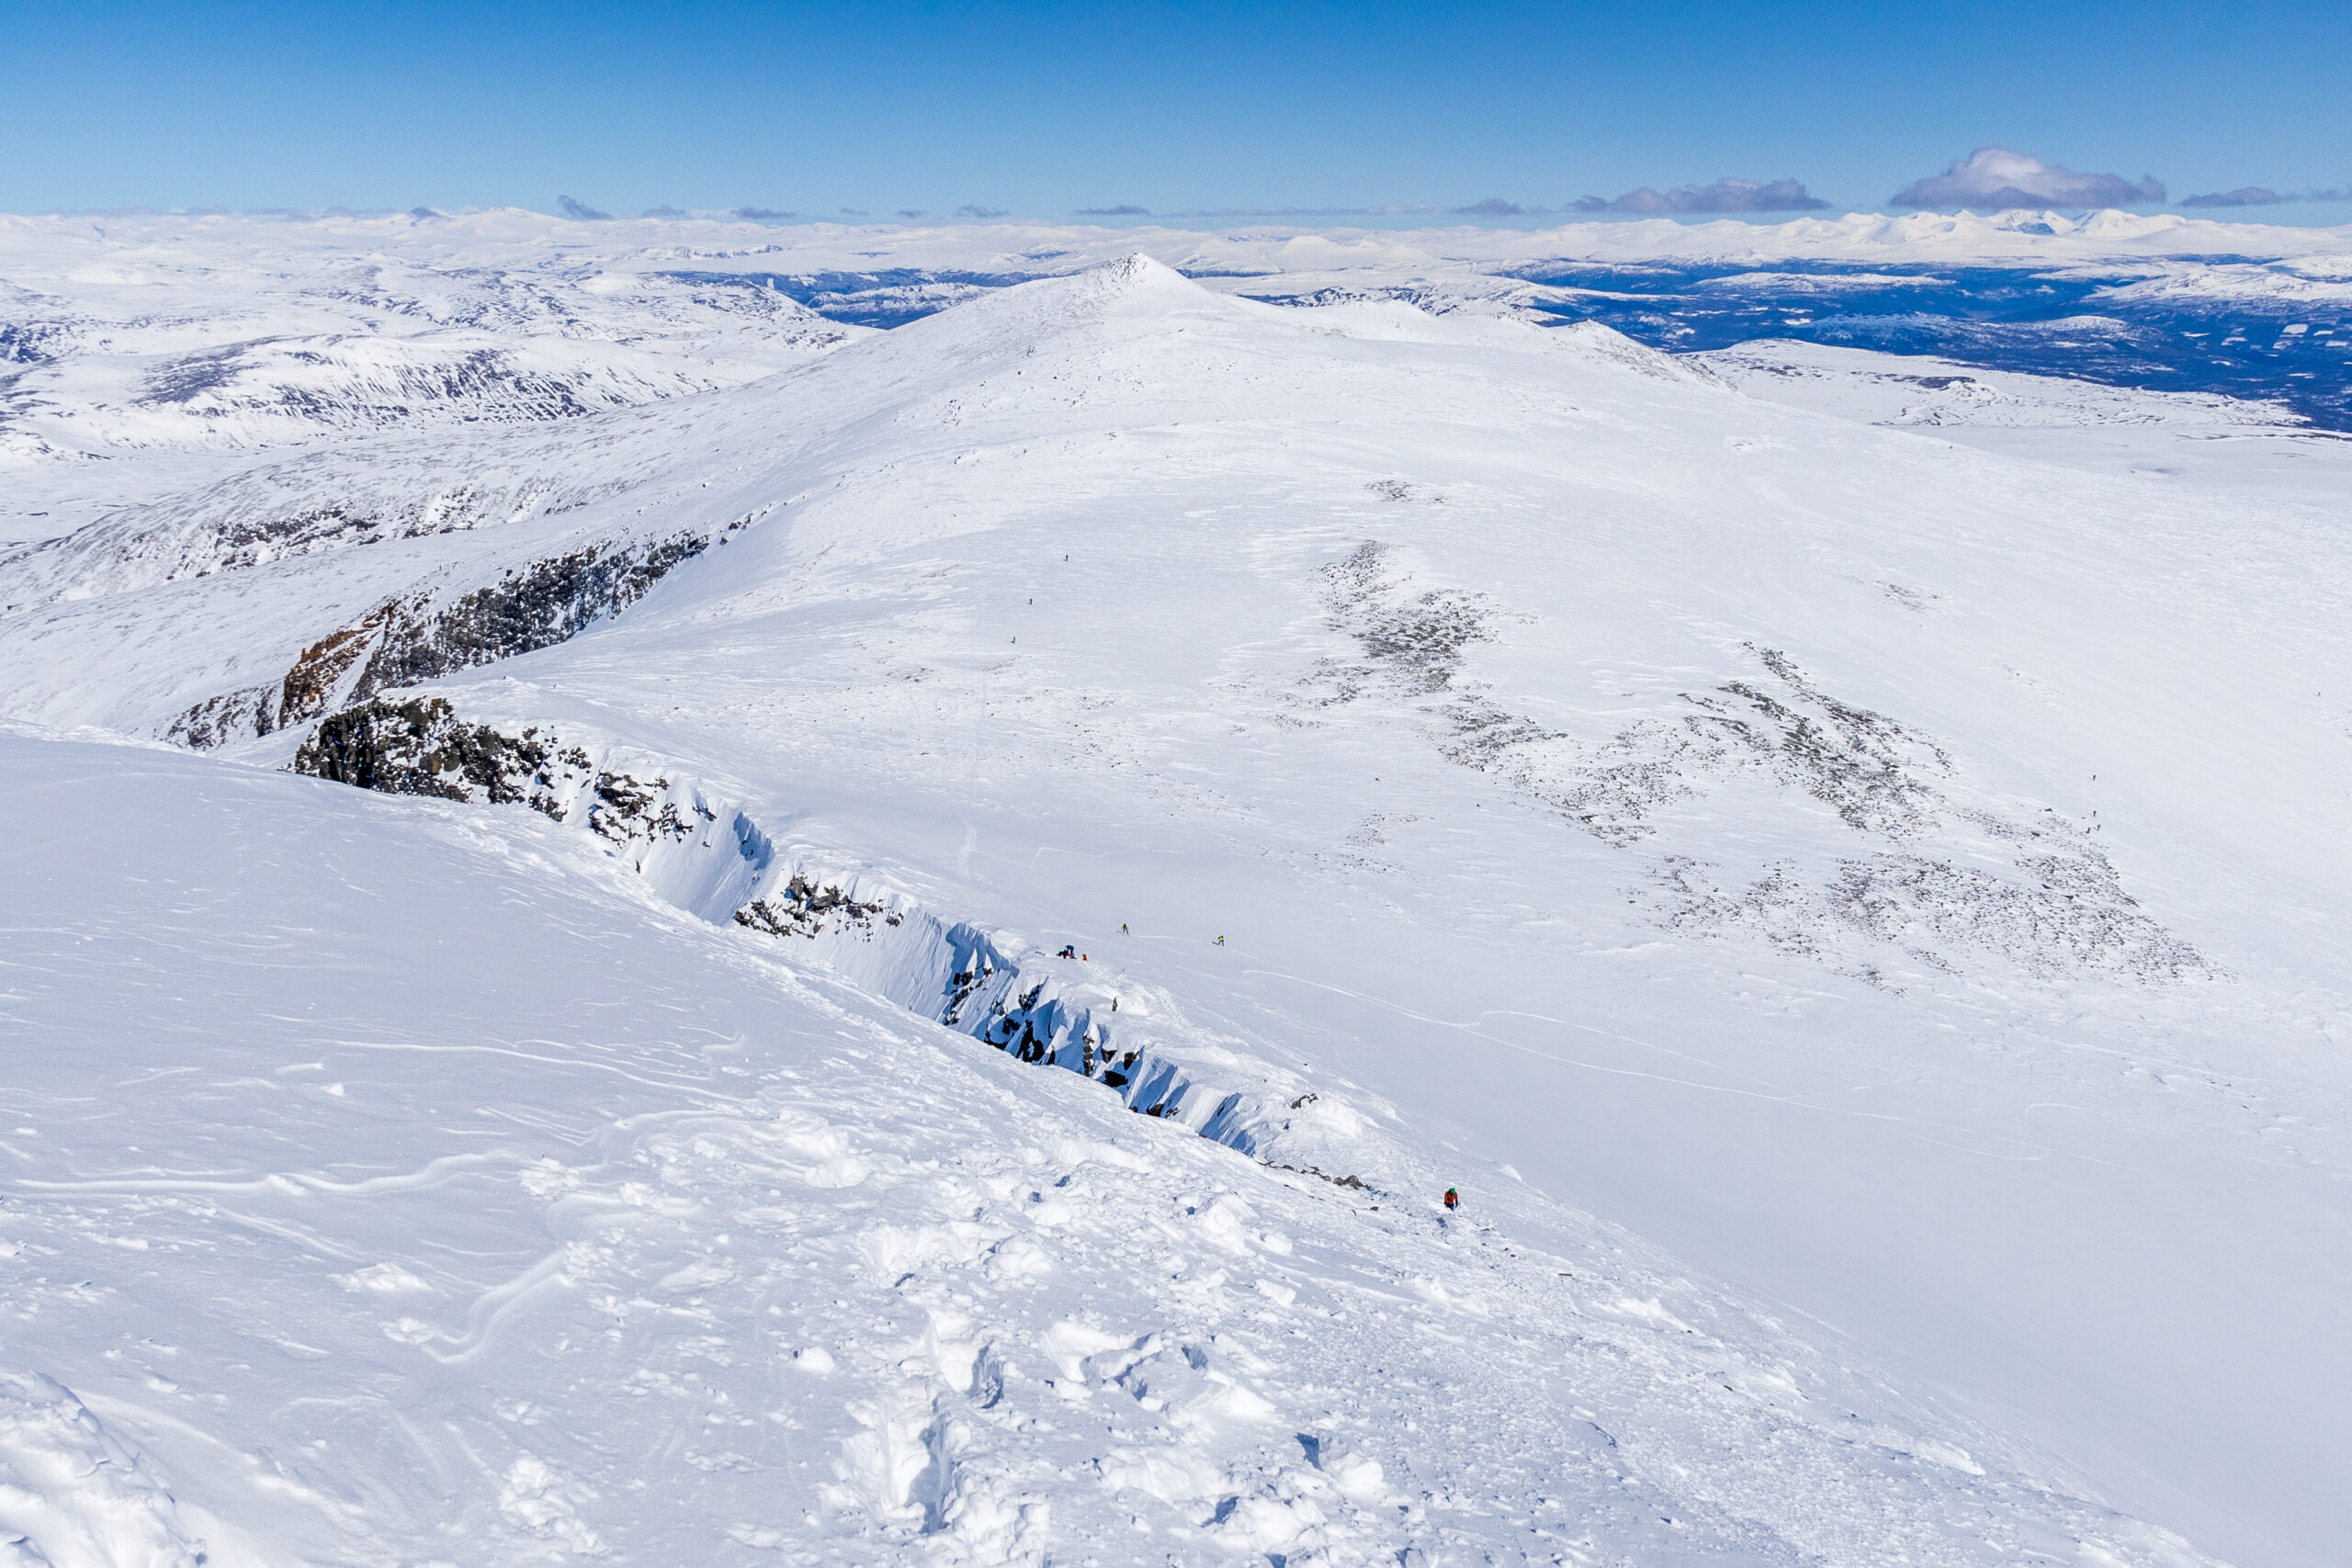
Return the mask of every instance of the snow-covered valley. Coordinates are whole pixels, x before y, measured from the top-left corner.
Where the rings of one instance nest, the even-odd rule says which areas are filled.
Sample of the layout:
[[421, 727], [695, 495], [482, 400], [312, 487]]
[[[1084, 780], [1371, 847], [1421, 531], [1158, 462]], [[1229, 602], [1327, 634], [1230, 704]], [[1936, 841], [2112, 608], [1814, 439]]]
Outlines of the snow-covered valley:
[[[368, 236], [401, 297], [478, 301], [306, 367], [334, 396], [289, 402], [275, 370], [216, 417], [106, 390], [129, 360], [57, 352], [9, 392], [0, 610], [0, 759], [11, 784], [0, 1255], [0, 1541], [61, 1564], [764, 1561], [2326, 1564], [2342, 1537], [2352, 1195], [2346, 1059], [2347, 443], [2276, 407], [1782, 342], [1676, 357], [1551, 316], [1498, 277], [1387, 255], [1340, 288], [1294, 242], [1293, 302], [1264, 303], [1270, 258], [1194, 280], [1144, 254], [930, 257], [997, 283], [888, 331], [827, 321], [771, 287], [638, 282], [561, 224], [546, 282], [423, 226]], [[208, 301], [142, 252], [69, 288], [71, 234], [15, 220], [13, 287], [89, 311], [131, 271], [192, 322], [227, 321], [246, 238], [205, 236]], [[384, 356], [455, 354], [466, 332], [574, 366], [566, 404], [504, 375], [367, 400]], [[356, 332], [302, 318], [354, 262], [333, 248], [240, 308], [288, 342]], [[678, 242], [667, 271], [780, 265], [739, 234]], [[524, 246], [505, 218], [465, 243]]]

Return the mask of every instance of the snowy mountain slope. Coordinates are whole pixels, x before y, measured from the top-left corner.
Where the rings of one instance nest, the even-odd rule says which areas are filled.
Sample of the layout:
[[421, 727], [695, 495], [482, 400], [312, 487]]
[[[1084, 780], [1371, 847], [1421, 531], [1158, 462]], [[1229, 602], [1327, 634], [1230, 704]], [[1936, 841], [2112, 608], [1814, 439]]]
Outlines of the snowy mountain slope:
[[0, 538], [51, 536], [107, 509], [222, 469], [219, 453], [324, 443], [398, 428], [540, 423], [739, 384], [820, 354], [854, 335], [772, 290], [694, 284], [662, 275], [610, 275], [590, 261], [545, 254], [489, 267], [367, 252], [296, 259], [177, 243], [62, 267], [59, 259], [0, 251], [0, 460], [9, 494]]
[[[261, 673], [265, 689], [289, 680], [300, 654], [348, 631], [356, 636], [410, 581], [439, 599], [490, 588], [506, 575], [581, 549], [638, 551], [688, 543], [698, 550], [807, 491], [856, 475], [879, 485], [908, 458], [900, 427], [914, 419], [941, 428], [919, 454], [923, 464], [975, 457], [956, 446], [967, 411], [932, 389], [942, 353], [970, 374], [1027, 375], [1014, 366], [1048, 319], [1009, 300], [985, 340], [962, 343], [955, 327], [881, 342], [843, 376], [786, 375], [735, 395], [678, 401], [584, 427], [488, 433], [453, 469], [447, 437], [423, 437], [279, 459], [172, 500], [120, 511], [98, 525], [0, 557], [0, 604], [37, 611], [14, 628], [30, 641], [100, 639], [132, 659], [159, 634], [175, 639], [156, 679], [176, 680], [159, 716], [123, 707], [151, 698], [141, 678], [84, 682], [53, 655], [23, 662], [28, 677], [44, 664], [65, 682], [47, 697], [20, 692], [17, 711], [51, 720], [187, 729], [190, 710], [226, 696], [213, 662], [190, 663], [177, 615], [230, 637], [260, 635], [266, 652], [243, 659], [231, 643], [226, 669]], [[1548, 337], [1500, 325], [1498, 342], [1673, 378], [1684, 372], [1605, 332], [1570, 331]], [[228, 572], [241, 572], [234, 592], [262, 599], [222, 622], [205, 591], [165, 595], [137, 613], [133, 642], [110, 596]], [[1421, 331], [1419, 313], [1393, 307], [1360, 314], [1373, 336], [1408, 339]], [[496, 529], [488, 554], [473, 553], [471, 575], [452, 578], [447, 535]], [[1220, 304], [1160, 271], [1185, 308], [1272, 322], [1264, 308]], [[371, 547], [358, 603], [349, 593], [356, 577], [334, 553], [361, 546]], [[1082, 295], [1101, 285], [1084, 277], [1061, 286]], [[755, 466], [745, 456], [779, 454]]]
[[2153, 476], [2249, 491], [2286, 491], [2312, 505], [2336, 506], [2352, 487], [2352, 436], [2311, 427], [2283, 410], [2225, 396], [2132, 390], [2059, 378], [1991, 370], [1925, 355], [1895, 355], [1787, 341], [1761, 342], [1690, 356], [1751, 396], [1882, 425], [1932, 431], [1946, 439], [2014, 457], [2110, 473]]
[[1571, 224], [1551, 230], [1367, 230], [1261, 222], [1201, 229], [1035, 224], [778, 226], [707, 219], [582, 223], [507, 209], [482, 213], [262, 218], [0, 218], [0, 360], [41, 364], [98, 322], [155, 337], [155, 349], [199, 355], [176, 379], [218, 378], [202, 355], [269, 336], [473, 329], [500, 337], [686, 344], [700, 356], [730, 356], [729, 332], [774, 317], [786, 293], [837, 321], [894, 325], [1010, 283], [1084, 270], [1140, 250], [1219, 290], [1306, 299], [1336, 289], [1456, 302], [1557, 303], [1545, 278], [1575, 294], [1616, 273], [1712, 267], [1729, 275], [1699, 285], [1748, 293], [1771, 281], [1785, 303], [1865, 285], [1917, 289], [1943, 282], [1922, 269], [1960, 267], [2097, 277], [2110, 303], [2164, 295], [2186, 302], [2300, 300], [2324, 306], [2352, 259], [2352, 231], [2276, 227], [2107, 211], [2074, 220], [2054, 213], [1853, 215], [1777, 223], [1645, 221]]
[[[1667, 347], [1714, 346], [1790, 328], [1830, 331], [1826, 310], [1859, 345], [1956, 355], [1980, 365], [2093, 376], [2123, 384], [2159, 372], [2169, 386], [2297, 399], [2309, 413], [2340, 428], [2343, 402], [2317, 384], [2340, 378], [2332, 288], [2348, 263], [2345, 232], [2099, 213], [2080, 220], [2046, 213], [1800, 220], [1780, 224], [1578, 223], [1544, 231], [1312, 229], [1261, 222], [1211, 230], [1002, 224], [937, 227], [760, 224], [702, 219], [586, 224], [512, 210], [447, 216], [422, 211], [396, 216], [0, 218], [0, 539], [53, 536], [125, 503], [197, 487], [257, 445], [314, 442], [384, 426], [537, 420], [741, 382], [831, 342], [802, 305], [849, 327], [898, 325], [978, 293], [1105, 263], [1138, 247], [1220, 290], [1304, 302], [1392, 297], [1436, 310], [1511, 310], [1544, 320], [1597, 319]], [[2055, 293], [2103, 312], [2098, 355], [2032, 313], [2030, 299]]]
[[159, 754], [29, 739], [0, 739], [9, 797], [63, 829], [12, 850], [10, 1029], [47, 1047], [9, 1075], [0, 1445], [0, 1529], [28, 1561], [79, 1564], [615, 1561], [1135, 1561], [1743, 1562], [2002, 1562], [2023, 1552], [2177, 1566], [2210, 1561], [2160, 1532], [2074, 1499], [1951, 1415], [1843, 1369], [1843, 1348], [1763, 1320], [1587, 1219], [1518, 1190], [1474, 1224], [1436, 1212], [1429, 1169], [1368, 1126], [1356, 1149], [1415, 1191], [1342, 1189], [1268, 1168], [1117, 1105], [1073, 1076], [1031, 1071], [633, 891], [560, 829]]
[[1140, 249], [1172, 266], [1229, 279], [1316, 272], [1403, 275], [1448, 269], [1496, 273], [1555, 258], [1594, 262], [1716, 261], [1758, 266], [1796, 262], [1913, 265], [2145, 263], [2154, 276], [2212, 263], [2284, 262], [2319, 277], [2342, 276], [2352, 243], [2345, 228], [2287, 227], [2108, 211], [2072, 218], [2053, 212], [1856, 214], [1777, 222], [1641, 220], [1573, 223], [1549, 229], [1366, 228], [1257, 220], [1191, 227], [1017, 223], [774, 225], [711, 218], [580, 222], [511, 209], [470, 213], [219, 217], [142, 215], [0, 217], [1, 275], [25, 288], [63, 289], [135, 284], [177, 269], [215, 269], [224, 296], [263, 291], [281, 277], [365, 258], [405, 262], [437, 274], [541, 272], [590, 259], [611, 273], [707, 273], [854, 279], [957, 272], [974, 280], [1083, 270]]
[[[1368, 302], [1300, 310], [1219, 298], [1145, 262], [982, 298], [757, 385], [570, 424], [572, 508], [356, 547], [358, 534], [183, 579], [93, 549], [0, 624], [1, 711], [157, 733], [201, 693], [288, 675], [303, 650], [438, 570], [455, 599], [584, 539], [718, 536], [567, 642], [381, 689], [339, 723], [375, 734], [368, 704], [444, 701], [475, 747], [383, 753], [385, 782], [449, 782], [533, 734], [560, 763], [563, 821], [483, 802], [465, 831], [614, 850], [582, 780], [611, 769], [757, 826], [756, 879], [647, 874], [708, 918], [764, 902], [777, 915], [734, 939], [799, 966], [816, 958], [903, 1010], [908, 976], [842, 927], [801, 936], [791, 878], [975, 931], [1029, 931], [1023, 972], [1165, 999], [1206, 1091], [1222, 1051], [1366, 1108], [1392, 1104], [1400, 1195], [1465, 1180], [1476, 1212], [1521, 1188], [1627, 1226], [1756, 1310], [1812, 1324], [2017, 1460], [2244, 1563], [2324, 1562], [2341, 1524], [2326, 1478], [2346, 1440], [2334, 1323], [2345, 1280], [2341, 779], [2345, 560], [2332, 513], [2290, 501], [2055, 467], [1767, 402], [1608, 334]], [[551, 433], [508, 430], [455, 446], [395, 440], [269, 468], [288, 516], [333, 499], [358, 516], [417, 516], [458, 476], [488, 494], [526, 494], [564, 445]], [[1104, 1111], [1154, 1108], [1050, 1024], [1062, 1084]], [[229, 742], [232, 756], [286, 762], [375, 657], [363, 649], [292, 728]], [[239, 513], [215, 499], [159, 503], [151, 537], [209, 549]]]

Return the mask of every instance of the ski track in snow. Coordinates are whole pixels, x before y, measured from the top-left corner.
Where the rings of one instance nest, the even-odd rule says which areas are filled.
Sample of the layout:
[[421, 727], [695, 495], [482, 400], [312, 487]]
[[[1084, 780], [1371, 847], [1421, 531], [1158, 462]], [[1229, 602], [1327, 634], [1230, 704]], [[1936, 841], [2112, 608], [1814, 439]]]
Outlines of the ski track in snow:
[[[14, 1173], [0, 1217], [10, 1265], [0, 1457], [44, 1497], [0, 1517], [60, 1563], [132, 1562], [130, 1547], [220, 1561], [702, 1561], [736, 1546], [819, 1563], [909, 1551], [944, 1562], [1200, 1560], [1658, 1562], [1994, 1562], [2028, 1550], [2188, 1552], [2131, 1521], [1986, 1463], [1988, 1439], [1958, 1425], [1916, 1434], [1871, 1411], [1893, 1396], [1813, 1344], [1669, 1273], [1627, 1239], [1521, 1193], [1445, 1217], [1427, 1197], [1437, 1176], [1392, 1148], [1385, 1182], [1354, 1191], [1270, 1168], [1117, 1106], [1073, 1076], [1036, 1073], [827, 979], [794, 976], [756, 941], [628, 897], [561, 830], [512, 818], [533, 874], [503, 874], [442, 825], [456, 807], [377, 805], [304, 783], [19, 739], [0, 741], [11, 798], [82, 821], [17, 869], [38, 879], [132, 852], [142, 874], [86, 882], [38, 930], [15, 931], [8, 1024], [22, 1038], [73, 1039], [93, 988], [119, 989], [107, 1025], [132, 1044], [56, 1053], [6, 1090]], [[424, 973], [436, 982], [404, 1012], [413, 1042], [344, 1038]], [[560, 954], [589, 928], [625, 941], [598, 976], [579, 976]], [[338, 907], [364, 886], [413, 917], [392, 928], [339, 922]], [[267, 1542], [232, 1549], [190, 1493]], [[514, 1031], [550, 1032], [548, 1049], [490, 1047]], [[73, 1364], [71, 1392], [38, 1369]], [[300, 966], [255, 955], [299, 945]]]

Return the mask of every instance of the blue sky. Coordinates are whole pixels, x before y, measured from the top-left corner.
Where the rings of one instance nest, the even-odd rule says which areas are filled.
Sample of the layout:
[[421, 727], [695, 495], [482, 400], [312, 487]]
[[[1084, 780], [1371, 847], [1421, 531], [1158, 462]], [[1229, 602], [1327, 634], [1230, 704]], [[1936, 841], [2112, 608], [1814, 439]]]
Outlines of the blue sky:
[[[2086, 173], [2162, 179], [2172, 198], [2256, 186], [2284, 193], [2352, 186], [2352, 6], [2335, 4], [1578, 5], [775, 5], [730, 0], [661, 5], [0, 3], [0, 209], [519, 205], [551, 210], [560, 192], [616, 214], [661, 206], [944, 214], [967, 206], [1045, 218], [1128, 204], [1155, 211], [1464, 206], [1493, 196], [1536, 208], [1738, 177], [1796, 180], [1839, 209], [1870, 208], [1990, 143]], [[2352, 221], [2352, 207], [2330, 202], [2248, 212], [2270, 220]]]

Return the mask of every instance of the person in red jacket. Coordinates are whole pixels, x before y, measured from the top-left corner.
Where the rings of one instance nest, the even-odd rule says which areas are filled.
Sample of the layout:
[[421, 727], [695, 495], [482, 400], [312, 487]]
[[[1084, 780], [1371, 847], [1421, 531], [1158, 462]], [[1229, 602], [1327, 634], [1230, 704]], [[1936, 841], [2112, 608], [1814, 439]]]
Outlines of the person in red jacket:
[[1444, 1193], [1443, 1201], [1445, 1207], [1449, 1212], [1455, 1211], [1459, 1204], [1459, 1198], [1457, 1190], [1450, 1186]]

